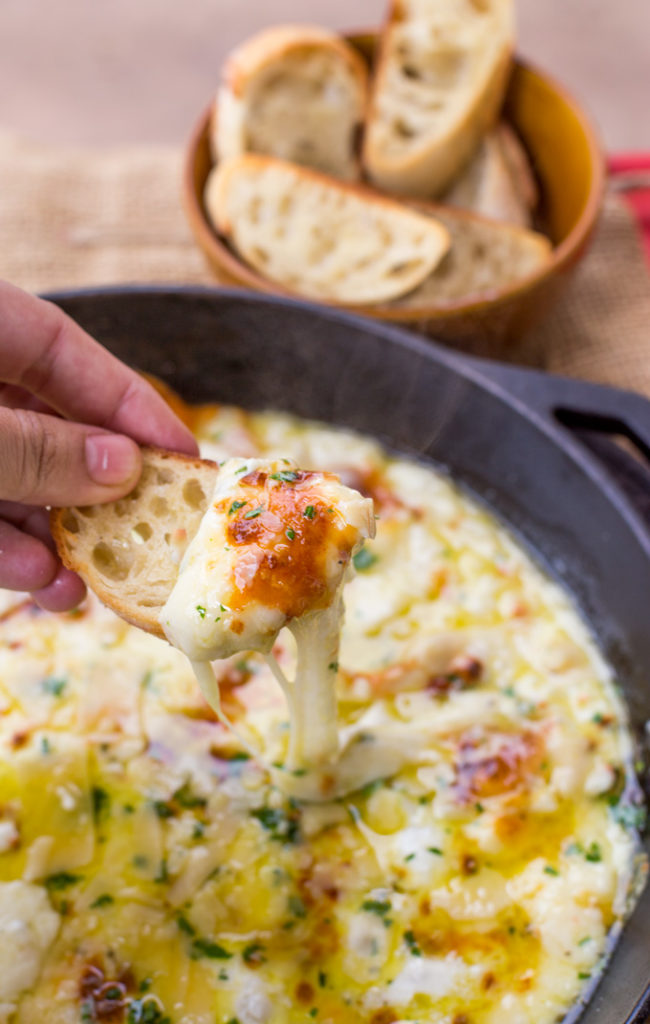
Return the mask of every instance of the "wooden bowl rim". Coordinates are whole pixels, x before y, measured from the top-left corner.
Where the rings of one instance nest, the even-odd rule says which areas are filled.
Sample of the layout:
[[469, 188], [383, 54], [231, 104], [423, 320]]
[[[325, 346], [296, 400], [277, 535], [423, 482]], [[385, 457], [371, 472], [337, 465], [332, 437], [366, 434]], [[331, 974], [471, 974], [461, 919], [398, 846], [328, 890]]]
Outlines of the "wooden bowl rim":
[[[537, 270], [501, 289], [481, 293], [472, 301], [456, 300], [443, 304], [401, 307], [382, 304], [356, 305], [320, 300], [321, 304], [382, 320], [398, 322], [430, 321], [460, 318], [468, 314], [487, 313], [529, 293], [565, 269], [578, 258], [595, 226], [602, 204], [605, 186], [605, 161], [598, 135], [588, 116], [569, 91], [553, 77], [529, 62], [516, 57], [513, 61], [513, 69], [527, 71], [546, 85], [573, 113], [585, 138], [590, 160], [591, 184], [583, 210], [572, 229], [558, 245], [553, 247], [548, 261]], [[183, 171], [183, 201], [186, 214], [196, 239], [210, 261], [220, 266], [235, 281], [254, 290], [305, 300], [307, 296], [283, 287], [253, 270], [226, 245], [210, 224], [203, 202], [194, 185], [194, 175], [199, 147], [207, 143], [213, 107], [212, 101], [195, 125], [187, 145]], [[365, 33], [345, 34], [352, 39]]]

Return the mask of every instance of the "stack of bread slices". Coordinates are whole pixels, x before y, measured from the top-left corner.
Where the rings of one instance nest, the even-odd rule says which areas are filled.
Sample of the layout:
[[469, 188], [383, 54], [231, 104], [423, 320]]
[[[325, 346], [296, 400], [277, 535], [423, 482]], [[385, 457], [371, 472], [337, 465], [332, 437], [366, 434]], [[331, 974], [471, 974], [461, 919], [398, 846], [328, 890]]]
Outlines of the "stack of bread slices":
[[538, 192], [524, 149], [511, 128], [498, 120], [510, 71], [514, 39], [513, 0], [392, 0], [372, 74], [358, 50], [333, 32], [311, 26], [290, 25], [265, 30], [240, 46], [228, 59], [213, 110], [211, 140], [215, 164], [206, 182], [205, 206], [214, 227], [252, 268], [287, 292], [348, 306], [445, 306], [487, 295], [535, 272], [550, 259], [549, 239], [531, 229]]

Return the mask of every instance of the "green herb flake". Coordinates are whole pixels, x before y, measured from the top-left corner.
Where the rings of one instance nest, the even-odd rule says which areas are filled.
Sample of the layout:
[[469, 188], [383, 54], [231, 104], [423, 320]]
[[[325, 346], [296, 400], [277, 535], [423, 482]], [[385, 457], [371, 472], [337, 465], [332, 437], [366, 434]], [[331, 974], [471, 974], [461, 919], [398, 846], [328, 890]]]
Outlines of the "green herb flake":
[[313, 1007], [309, 1010], [309, 1014], [313, 1019], [317, 1016], [319, 1011], [317, 1007]]
[[187, 809], [202, 808], [206, 806], [207, 802], [206, 798], [197, 795], [192, 791], [190, 782], [186, 781], [182, 786], [173, 793], [172, 800], [183, 808]]
[[64, 678], [51, 676], [42, 681], [42, 689], [47, 693], [56, 698], [60, 698], [63, 694], [67, 684], [67, 680]]
[[286, 536], [288, 540], [293, 541], [295, 538], [296, 534], [294, 529], [290, 527], [286, 529]]
[[97, 897], [90, 905], [90, 909], [100, 909], [107, 906], [114, 904], [114, 899], [109, 893], [104, 893]]
[[229, 516], [233, 514], [239, 509], [243, 507], [247, 504], [247, 501], [241, 500], [236, 500], [232, 502], [232, 503], [228, 511]]
[[303, 511], [303, 516], [309, 520], [313, 520], [316, 514], [315, 506], [311, 505], [307, 505]]
[[154, 800], [152, 803], [152, 807], [157, 816], [161, 819], [167, 819], [174, 816], [174, 811], [167, 801], [159, 800]]
[[614, 820], [625, 828], [640, 831], [645, 827], [646, 819], [646, 811], [643, 806], [626, 803], [617, 802], [612, 807], [612, 813]]
[[250, 510], [244, 514], [244, 519], [253, 519], [259, 517], [265, 509], [264, 510], [264, 506], [259, 506], [256, 508]]
[[422, 956], [422, 953], [412, 930], [407, 930], [404, 934], [404, 940], [410, 952], [413, 956]]
[[244, 465], [235, 471], [235, 475], [239, 475], [247, 471], [248, 469], [247, 465]]
[[411, 852], [404, 857], [405, 862], [409, 862], [415, 859], [417, 853]]
[[80, 1007], [80, 1021], [84, 1024], [96, 1021], [94, 1000], [89, 999], [87, 1000], [83, 1000]]
[[189, 920], [181, 913], [177, 918], [177, 924], [179, 929], [192, 937], [196, 935], [196, 930]]
[[591, 972], [579, 971], [578, 974], [578, 978], [581, 980], [586, 980], [590, 978], [591, 978]]
[[290, 913], [297, 918], [303, 919], [307, 916], [307, 911], [304, 903], [300, 897], [292, 894], [288, 899], [288, 908]]
[[329, 663], [328, 668], [329, 671], [337, 672], [339, 668], [339, 664], [338, 661], [334, 661]]
[[53, 749], [50, 741], [47, 736], [42, 736], [40, 742], [40, 750], [43, 755], [47, 755], [51, 753]]
[[591, 941], [591, 936], [586, 936], [579, 940], [578, 945], [579, 946], [581, 947], [585, 945], [589, 942]]
[[207, 939], [201, 938], [195, 938], [192, 943], [191, 951], [191, 955], [193, 959], [205, 957], [211, 959], [228, 959], [232, 958], [233, 954], [217, 943]]
[[130, 1002], [127, 1017], [127, 1024], [171, 1024], [170, 1018], [160, 1008], [157, 1003], [150, 998], [145, 997], [144, 999], [135, 999]]
[[383, 916], [391, 911], [391, 904], [389, 901], [369, 899], [362, 902], [361, 909], [368, 912], [374, 913], [380, 916]]
[[110, 797], [106, 790], [99, 786], [93, 786], [91, 792], [92, 807], [94, 820], [97, 822], [104, 820], [110, 815]]
[[444, 855], [443, 854], [443, 850], [437, 847], [431, 846], [432, 847], [427, 847], [428, 852], [435, 855], [440, 856]]
[[327, 974], [322, 971], [318, 971], [318, 983], [320, 988], [325, 988], [327, 984]]
[[602, 852], [598, 843], [593, 841], [585, 851], [585, 859], [589, 862], [596, 863], [602, 861]]
[[550, 865], [545, 865], [544, 872], [552, 876], [559, 876], [560, 872], [554, 867]]
[[299, 479], [299, 473], [292, 470], [283, 470], [273, 474], [272, 473], [270, 478], [274, 480], [289, 483], [294, 482]]
[[242, 957], [245, 963], [252, 965], [258, 965], [266, 962], [266, 958], [264, 955], [265, 947], [260, 942], [253, 942], [245, 947], [242, 952]]
[[61, 871], [50, 875], [45, 878], [45, 885], [49, 891], [60, 891], [74, 885], [82, 879], [82, 876], [70, 873], [65, 871]]
[[204, 620], [206, 616], [206, 610], [205, 606], [198, 604], [195, 609], [201, 619]]
[[369, 549], [364, 547], [353, 556], [353, 562], [355, 569], [359, 572], [368, 571], [378, 560], [377, 556], [370, 551]]
[[269, 832], [272, 839], [279, 842], [292, 843], [297, 842], [299, 837], [299, 825], [297, 819], [289, 815], [282, 809], [263, 807], [252, 811], [252, 816]]

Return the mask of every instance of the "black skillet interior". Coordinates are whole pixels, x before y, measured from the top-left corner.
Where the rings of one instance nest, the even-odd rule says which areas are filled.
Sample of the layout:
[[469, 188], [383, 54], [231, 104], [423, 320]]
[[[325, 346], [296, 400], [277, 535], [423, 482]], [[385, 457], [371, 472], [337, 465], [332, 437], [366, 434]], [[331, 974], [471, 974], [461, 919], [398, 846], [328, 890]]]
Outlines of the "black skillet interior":
[[[593, 430], [626, 435], [650, 458], [650, 403], [636, 395], [463, 357], [404, 332], [311, 305], [236, 291], [124, 287], [50, 296], [120, 358], [167, 381], [189, 402], [222, 401], [253, 408], [277, 408], [371, 434], [397, 450], [437, 462], [494, 508], [575, 597], [604, 652], [617, 671], [639, 738], [650, 715], [650, 475], [642, 464], [593, 437]], [[646, 889], [620, 940], [609, 967], [581, 1019], [586, 1024], [642, 1024], [650, 1011], [650, 889]]]

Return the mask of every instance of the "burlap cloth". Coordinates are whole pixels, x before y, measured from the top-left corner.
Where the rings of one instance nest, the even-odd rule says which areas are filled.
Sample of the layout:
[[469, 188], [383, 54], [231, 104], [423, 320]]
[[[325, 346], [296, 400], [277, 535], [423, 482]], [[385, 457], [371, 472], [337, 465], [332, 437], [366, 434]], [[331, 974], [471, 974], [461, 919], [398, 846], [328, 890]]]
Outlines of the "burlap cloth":
[[[0, 134], [0, 277], [33, 291], [123, 282], [215, 283], [186, 225], [180, 202], [181, 154], [176, 148], [144, 146], [102, 150], [52, 149]], [[552, 371], [650, 393], [650, 277], [634, 219], [621, 200], [609, 195], [594, 241], [565, 293], [530, 337], [530, 352], [543, 352], [544, 367]]]

